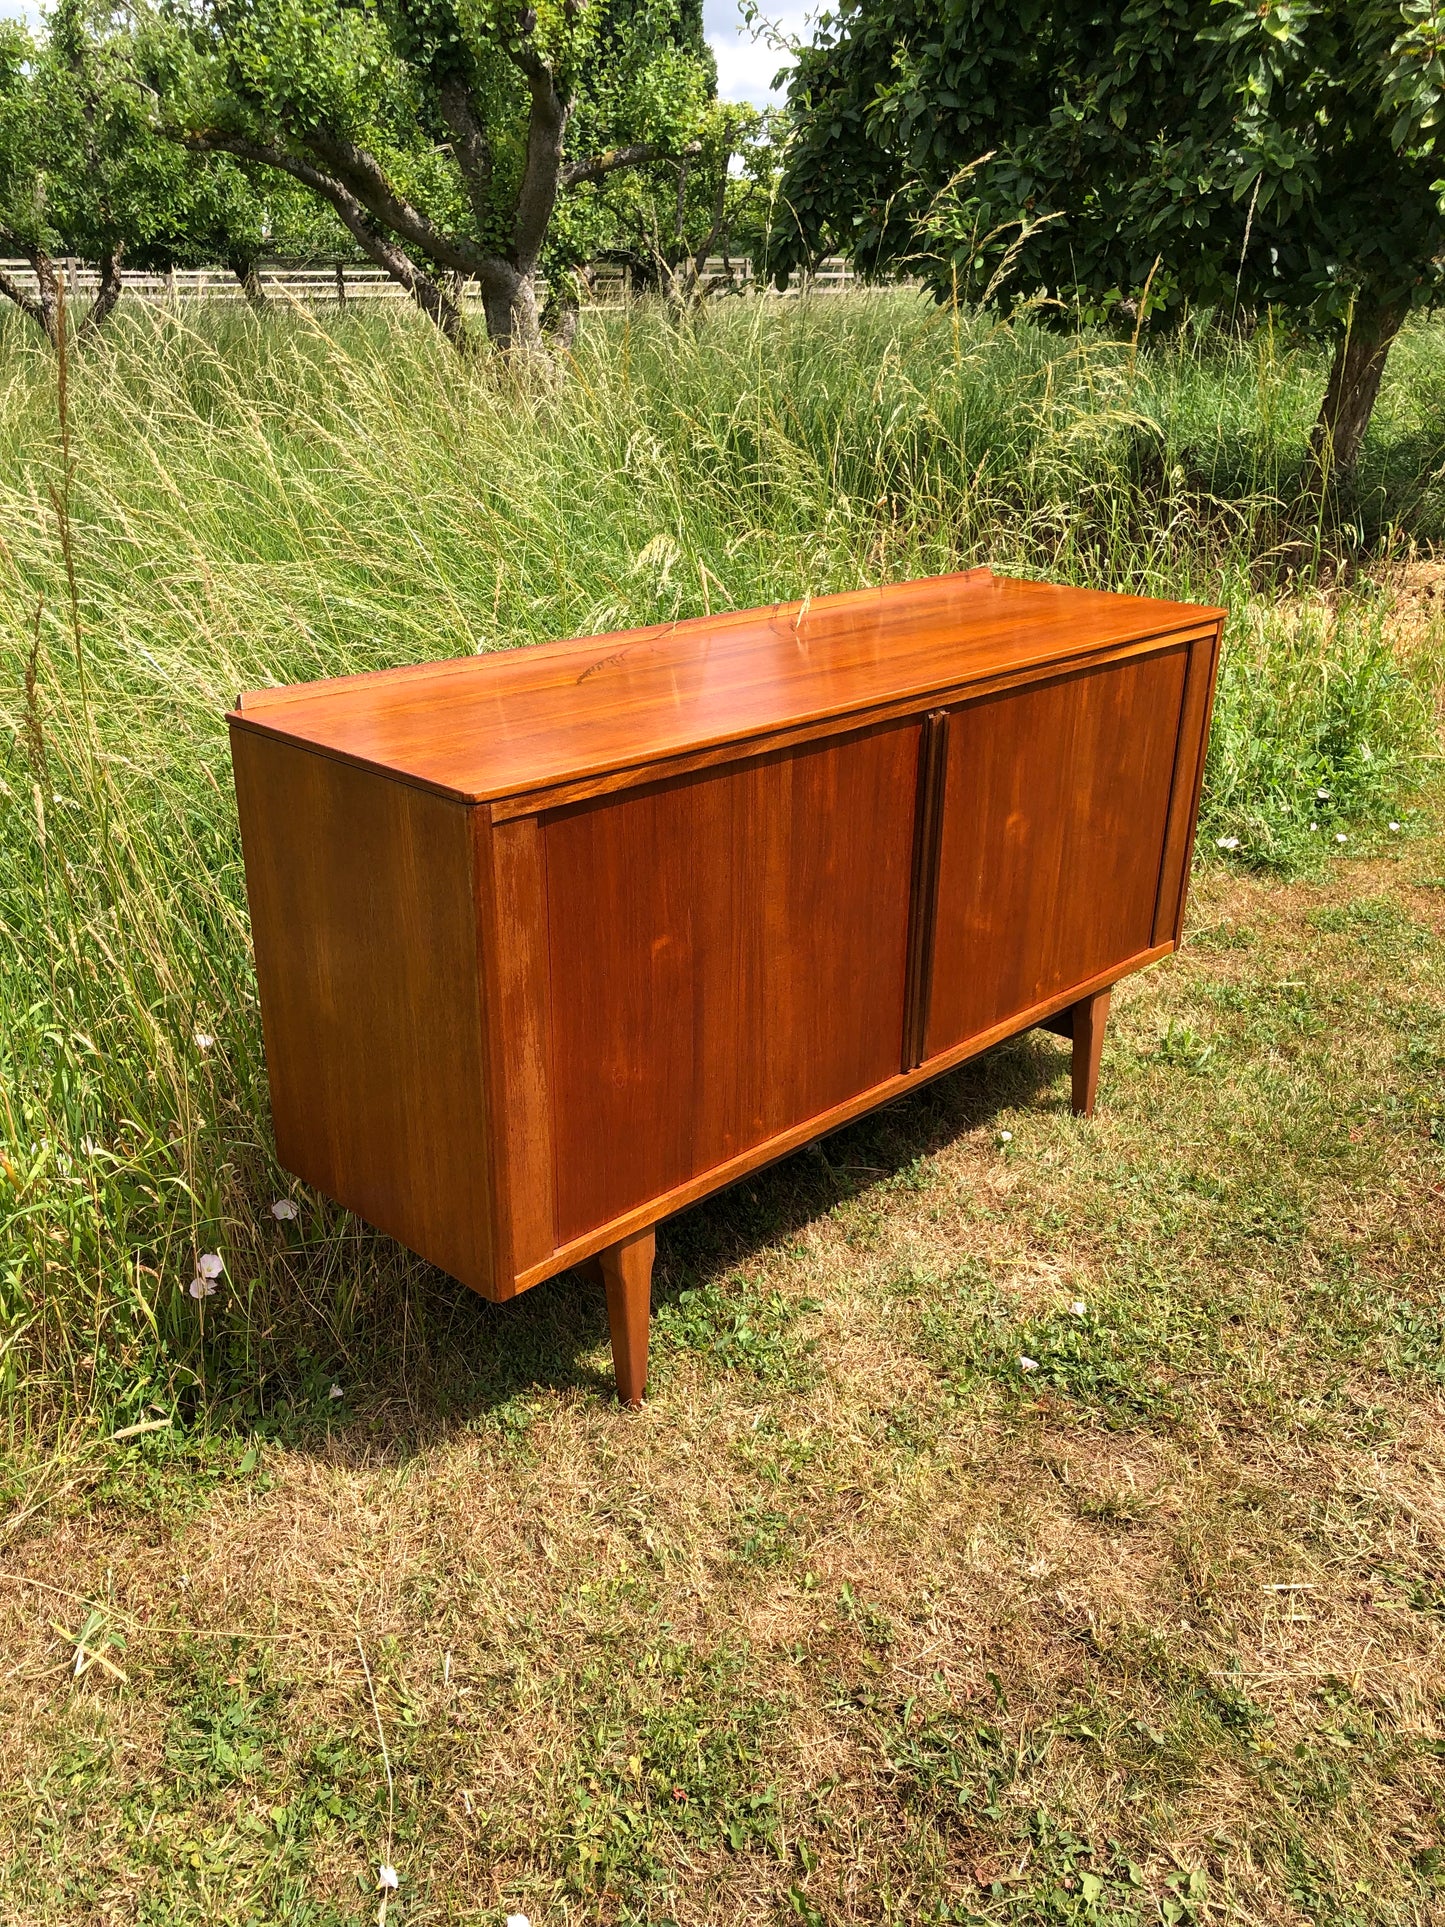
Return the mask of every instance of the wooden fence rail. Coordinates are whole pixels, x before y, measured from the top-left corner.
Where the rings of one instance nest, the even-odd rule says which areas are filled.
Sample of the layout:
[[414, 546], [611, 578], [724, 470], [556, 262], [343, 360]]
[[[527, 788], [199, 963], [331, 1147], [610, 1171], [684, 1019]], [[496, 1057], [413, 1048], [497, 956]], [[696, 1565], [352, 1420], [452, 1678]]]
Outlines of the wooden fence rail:
[[[306, 303], [343, 303], [355, 300], [406, 300], [405, 291], [379, 268], [338, 262], [304, 267], [262, 267], [257, 274], [261, 289], [268, 298]], [[246, 297], [233, 272], [218, 266], [167, 272], [125, 271], [122, 276], [124, 295], [151, 302], [212, 301], [237, 302]], [[625, 304], [633, 294], [631, 275], [625, 268], [601, 264], [582, 294], [586, 305], [611, 306]], [[841, 258], [827, 259], [814, 273], [795, 278], [788, 294], [841, 292], [856, 281], [851, 266]], [[756, 285], [751, 262], [718, 258], [707, 261], [703, 278], [713, 291], [747, 291]], [[95, 269], [68, 257], [62, 265], [70, 298], [86, 301], [95, 293], [98, 277]], [[36, 291], [35, 275], [24, 260], [2, 260], [0, 265], [27, 293]], [[481, 306], [475, 281], [462, 288], [462, 300], [470, 306]]]

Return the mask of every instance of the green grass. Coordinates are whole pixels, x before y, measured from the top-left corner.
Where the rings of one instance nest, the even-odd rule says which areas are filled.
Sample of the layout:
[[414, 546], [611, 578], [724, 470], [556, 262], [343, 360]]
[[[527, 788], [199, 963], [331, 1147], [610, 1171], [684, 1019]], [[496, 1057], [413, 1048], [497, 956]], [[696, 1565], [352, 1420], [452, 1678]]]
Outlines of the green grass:
[[[679, 333], [645, 310], [585, 329], [575, 365], [526, 387], [458, 362], [407, 316], [128, 315], [71, 370], [69, 483], [61, 462], [53, 361], [13, 325], [0, 338], [0, 1694], [0, 1922], [375, 1920], [377, 1864], [402, 1870], [393, 1920], [838, 1921], [1420, 1923], [1440, 1907], [1445, 1559], [1440, 1537], [1445, 846], [1437, 830], [1445, 333], [1416, 323], [1394, 355], [1356, 494], [1332, 524], [1302, 531], [1286, 512], [1324, 375], [1318, 353], [1277, 340], [1078, 341], [880, 295], [799, 305], [738, 303]], [[1118, 993], [1097, 1120], [1068, 1116], [1059, 1042], [1035, 1033], [682, 1216], [660, 1234], [652, 1401], [639, 1419], [613, 1408], [599, 1292], [572, 1276], [491, 1308], [289, 1180], [274, 1164], [222, 711], [241, 688], [837, 589], [983, 562], [1019, 572], [1230, 605], [1187, 950]], [[184, 1290], [201, 1251], [224, 1257], [223, 1290], [199, 1305]]]

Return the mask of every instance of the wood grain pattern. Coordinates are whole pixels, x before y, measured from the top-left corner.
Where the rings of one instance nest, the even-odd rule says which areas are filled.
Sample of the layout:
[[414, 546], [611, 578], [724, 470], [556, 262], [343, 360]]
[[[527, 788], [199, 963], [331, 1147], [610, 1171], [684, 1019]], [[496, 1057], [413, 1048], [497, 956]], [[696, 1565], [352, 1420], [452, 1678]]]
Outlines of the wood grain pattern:
[[232, 747], [278, 1156], [299, 1177], [476, 1289], [495, 1296], [490, 1135], [487, 1127], [471, 813], [462, 806], [254, 733], [236, 732]]
[[1200, 801], [1214, 691], [1218, 668], [1222, 630], [1190, 642], [1169, 813], [1153, 930], [1155, 942], [1171, 936], [1177, 942], [1181, 938], [1186, 893]]
[[1055, 664], [1119, 643], [1198, 627], [1222, 613], [1187, 605], [1000, 578], [986, 570], [595, 638], [245, 695], [233, 719], [241, 729], [263, 729], [466, 801], [486, 801], [826, 719], [845, 717], [992, 676]]
[[231, 727], [279, 1152], [297, 1174], [487, 1295], [502, 1298], [600, 1254], [620, 1393], [635, 1404], [644, 1386], [655, 1222], [1036, 1022], [1073, 1037], [1075, 1108], [1093, 1108], [1112, 983], [1176, 947], [1187, 879], [1223, 612], [1001, 580], [979, 570], [965, 576], [246, 698]]
[[584, 1264], [607, 1245], [682, 1210], [722, 1188], [757, 1171], [876, 1108], [904, 1096], [1009, 1037], [1046, 1022], [1065, 1006], [1171, 954], [1176, 947], [1171, 940], [1120, 962], [1090, 982], [1040, 1004], [1037, 1008], [1014, 1016], [942, 1053], [910, 1072], [899, 1072], [868, 1090], [774, 1136], [718, 1166], [619, 1215], [615, 1220], [565, 1242], [547, 1263], [518, 1276], [517, 1287], [524, 1290], [565, 1269]]
[[557, 812], [543, 819], [548, 885], [558, 1238], [563, 1244], [895, 1074], [901, 1048], [919, 725], [896, 724]]
[[931, 1058], [1151, 947], [1184, 681], [1185, 652], [1176, 646], [1129, 662], [1060, 677], [951, 711], [927, 1056]]
[[550, 1003], [545, 852], [537, 818], [489, 824], [485, 809], [472, 810], [476, 843], [474, 870], [483, 960], [483, 1004], [486, 1022], [488, 1113], [496, 1122], [492, 1176], [497, 1245], [497, 1296], [511, 1295], [515, 1274], [549, 1255], [556, 1243], [550, 1042]]
[[[918, 716], [920, 710], [935, 703], [950, 704], [1000, 692], [1039, 680], [1036, 668], [976, 676], [937, 688], [924, 701], [919, 695], [869, 706], [863, 715], [830, 716], [827, 720], [766, 730], [706, 747], [671, 753], [641, 763], [629, 762], [599, 773], [513, 793], [489, 802], [493, 822], [531, 815], [647, 783], [835, 736], [847, 728]], [[1159, 650], [1159, 637], [1083, 648], [1068, 658], [1080, 667], [1100, 666]], [[1168, 641], [1182, 645], [1215, 635], [1215, 624], [1171, 634]]]

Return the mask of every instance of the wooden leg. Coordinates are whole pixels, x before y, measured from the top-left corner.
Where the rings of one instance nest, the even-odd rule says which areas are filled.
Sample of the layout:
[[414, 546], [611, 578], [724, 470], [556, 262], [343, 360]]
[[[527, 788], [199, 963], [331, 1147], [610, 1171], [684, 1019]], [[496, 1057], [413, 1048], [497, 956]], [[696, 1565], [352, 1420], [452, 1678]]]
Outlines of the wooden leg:
[[650, 1228], [603, 1250], [599, 1255], [605, 1287], [616, 1381], [620, 1400], [630, 1408], [640, 1407], [647, 1374], [651, 1280], [655, 1251], [655, 1231]]
[[1075, 1114], [1092, 1115], [1095, 1105], [1105, 1030], [1112, 992], [1106, 989], [1071, 1006], [1073, 1047], [1072, 1060], [1072, 1108]]

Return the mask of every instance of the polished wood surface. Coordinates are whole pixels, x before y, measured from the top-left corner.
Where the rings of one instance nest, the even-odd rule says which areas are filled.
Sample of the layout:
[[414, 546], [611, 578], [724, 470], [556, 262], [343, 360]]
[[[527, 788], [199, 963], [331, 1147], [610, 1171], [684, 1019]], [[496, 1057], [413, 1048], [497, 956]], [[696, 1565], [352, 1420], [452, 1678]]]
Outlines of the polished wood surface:
[[1118, 664], [1049, 680], [950, 711], [936, 925], [926, 1059], [988, 1030], [1151, 945], [1186, 666], [1183, 648], [1168, 648]]
[[635, 1408], [641, 1405], [648, 1372], [651, 1282], [655, 1253], [655, 1232], [649, 1228], [607, 1247], [599, 1255], [605, 1289], [616, 1384], [622, 1404]]
[[485, 1106], [481, 984], [472, 880], [472, 824], [464, 807], [250, 732], [237, 734], [232, 747], [277, 1153], [285, 1168], [476, 1289], [493, 1291], [492, 1145]]
[[510, 652], [246, 694], [233, 715], [240, 728], [264, 730], [464, 800], [482, 802], [747, 738], [760, 732], [861, 714], [884, 704], [963, 686], [987, 676], [1060, 664], [1115, 644], [1214, 624], [1220, 610], [1011, 579], [978, 571]]
[[997, 580], [983, 570], [963, 577], [244, 699], [231, 730], [279, 1156], [298, 1175], [487, 1295], [503, 1299], [573, 1265], [599, 1261], [621, 1397], [635, 1405], [645, 1390], [653, 1230], [659, 1219], [1038, 1022], [1073, 1038], [1073, 1106], [1093, 1109], [1112, 984], [1176, 947], [1183, 912], [1219, 645], [1219, 611]]
[[1092, 1115], [1095, 1107], [1100, 1073], [1103, 1045], [1112, 994], [1111, 989], [1105, 989], [1071, 1006], [1072, 1056], [1071, 1104], [1074, 1114]]
[[557, 1235], [564, 1243], [885, 1079], [899, 1068], [920, 729], [897, 723], [564, 810], [543, 818], [551, 958], [552, 1080], [564, 1098], [556, 1113]]
[[621, 1215], [616, 1221], [561, 1245], [548, 1262], [518, 1276], [517, 1287], [524, 1290], [566, 1269], [585, 1265], [608, 1244], [668, 1217], [876, 1109], [904, 1097], [1010, 1037], [1045, 1023], [1082, 992], [1091, 994], [1170, 955], [1176, 947], [1170, 941], [1120, 961], [1089, 984], [1047, 1001], [1032, 1011], [1014, 1017], [932, 1059], [910, 1072], [897, 1074], [824, 1113], [773, 1137], [706, 1173]]
[[487, 1114], [493, 1119], [498, 1150], [491, 1167], [496, 1256], [493, 1297], [504, 1298], [516, 1291], [515, 1276], [550, 1256], [557, 1241], [551, 1073], [551, 1027], [546, 882], [541, 829], [536, 817], [490, 825], [483, 810], [473, 810], [475, 837], [474, 871], [480, 954], [484, 961], [482, 1003], [485, 1017]]

